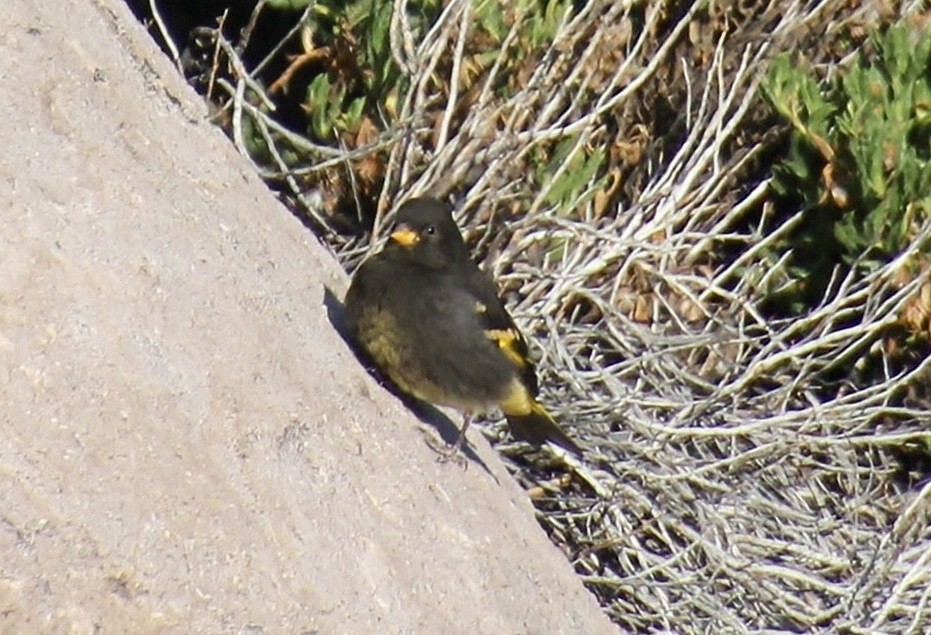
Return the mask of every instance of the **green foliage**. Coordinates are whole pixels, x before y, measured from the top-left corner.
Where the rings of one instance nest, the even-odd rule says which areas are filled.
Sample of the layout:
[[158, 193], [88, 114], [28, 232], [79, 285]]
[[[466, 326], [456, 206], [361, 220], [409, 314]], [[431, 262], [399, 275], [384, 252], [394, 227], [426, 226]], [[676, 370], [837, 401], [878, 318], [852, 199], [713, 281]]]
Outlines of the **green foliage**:
[[500, 3], [496, 0], [481, 0], [473, 6], [473, 13], [476, 17], [476, 23], [480, 25], [489, 36], [494, 43], [499, 43], [503, 41], [509, 29], [509, 27]]
[[774, 169], [773, 190], [784, 200], [795, 202], [808, 211], [799, 228], [775, 249], [774, 260], [789, 249], [795, 254], [782, 279], [784, 298], [795, 312], [817, 298], [833, 268], [839, 265], [864, 273], [876, 270], [900, 253], [931, 218], [931, 73], [931, 36], [902, 25], [875, 36], [867, 50], [852, 67], [821, 87], [810, 75], [811, 71], [795, 64], [787, 54], [775, 60], [763, 89], [771, 105], [794, 128], [787, 158]]
[[543, 12], [534, 9], [539, 7], [540, 3], [533, 0], [524, 0], [518, 4], [527, 9], [529, 14], [526, 31], [529, 38], [529, 46], [531, 50], [537, 50], [551, 42], [561, 22], [572, 7], [572, 2], [555, 0], [543, 3]]
[[566, 213], [593, 197], [596, 188], [602, 186], [608, 179], [604, 176], [592, 183], [605, 164], [605, 149], [599, 145], [593, 148], [577, 148], [578, 137], [567, 137], [556, 144], [554, 151], [548, 161], [541, 161], [538, 165], [536, 177], [539, 182], [549, 182], [549, 187], [544, 199], [549, 203], [555, 205], [561, 213]]
[[[318, 2], [307, 25], [314, 47], [321, 52], [323, 64], [306, 89], [304, 107], [310, 116], [309, 130], [318, 141], [334, 142], [341, 133], [357, 133], [365, 116], [376, 122], [394, 113], [393, 105], [406, 79], [391, 54], [390, 31], [392, 4], [375, 0], [356, 0], [352, 2]], [[411, 3], [413, 11], [430, 18], [438, 5], [434, 0]]]
[[268, 0], [267, 4], [270, 8], [278, 10], [302, 10], [316, 3], [316, 0]]
[[[306, 116], [304, 127], [316, 142], [354, 149], [371, 143], [380, 133], [393, 127], [405, 95], [410, 88], [409, 69], [402, 69], [392, 47], [391, 28], [395, 4], [381, 0], [318, 0], [312, 3], [282, 0], [269, 5], [282, 11], [309, 8], [301, 35], [302, 52], [289, 51], [288, 70], [278, 78], [282, 90], [300, 97], [300, 111]], [[489, 113], [502, 106], [521, 91], [549, 54], [559, 28], [575, 8], [572, 0], [476, 0], [470, 7], [468, 29], [458, 66], [454, 64], [458, 34], [453, 20], [442, 35], [450, 39], [436, 43], [442, 53], [422, 90], [431, 96], [429, 101], [420, 103], [419, 121], [428, 126], [442, 119], [453, 93], [451, 73], [458, 69], [456, 94], [460, 102], [450, 111], [449, 130], [453, 136], [491, 74], [495, 73], [485, 97]], [[566, 214], [592, 198], [604, 180], [607, 161], [605, 145], [595, 141], [579, 146], [577, 138], [555, 137], [538, 143], [529, 155], [527, 173], [533, 176], [538, 191], [546, 191], [545, 200]], [[404, 6], [415, 48], [432, 27], [447, 3], [442, 0], [410, 0]], [[373, 153], [364, 167], [365, 175], [356, 174], [353, 182], [377, 194], [386, 157]], [[591, 80], [582, 89], [579, 104], [601, 97], [597, 82], [614, 67], [593, 63], [588, 72], [578, 74]], [[328, 181], [338, 188], [342, 182], [339, 178]]]

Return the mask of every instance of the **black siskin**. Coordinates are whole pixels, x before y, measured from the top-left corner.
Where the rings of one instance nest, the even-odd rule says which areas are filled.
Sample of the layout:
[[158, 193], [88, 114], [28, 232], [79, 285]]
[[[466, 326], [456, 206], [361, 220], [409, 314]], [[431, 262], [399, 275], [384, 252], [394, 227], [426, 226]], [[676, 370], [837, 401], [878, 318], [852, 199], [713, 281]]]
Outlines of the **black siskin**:
[[456, 408], [466, 413], [463, 426], [455, 442], [442, 453], [448, 458], [457, 456], [473, 414], [500, 408], [506, 416], [513, 437], [538, 446], [548, 441], [578, 455], [582, 451], [536, 400], [538, 387], [535, 369], [528, 356], [527, 344], [499, 299], [493, 282], [471, 259], [448, 205], [434, 199], [419, 198], [410, 200], [399, 209], [393, 233], [383, 249], [365, 261], [356, 272], [345, 300], [348, 325], [357, 342], [379, 367], [402, 391], [429, 403]]

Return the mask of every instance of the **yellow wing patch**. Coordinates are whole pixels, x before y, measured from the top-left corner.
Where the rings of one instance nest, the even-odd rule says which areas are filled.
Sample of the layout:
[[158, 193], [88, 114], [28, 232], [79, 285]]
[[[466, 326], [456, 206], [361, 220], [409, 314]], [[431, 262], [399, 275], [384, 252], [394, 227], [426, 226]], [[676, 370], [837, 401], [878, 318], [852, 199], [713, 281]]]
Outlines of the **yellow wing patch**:
[[523, 344], [522, 338], [519, 332], [512, 328], [506, 329], [491, 329], [485, 331], [486, 337], [497, 344], [507, 357], [519, 367], [526, 367], [529, 361], [522, 355], [518, 349], [518, 344]]

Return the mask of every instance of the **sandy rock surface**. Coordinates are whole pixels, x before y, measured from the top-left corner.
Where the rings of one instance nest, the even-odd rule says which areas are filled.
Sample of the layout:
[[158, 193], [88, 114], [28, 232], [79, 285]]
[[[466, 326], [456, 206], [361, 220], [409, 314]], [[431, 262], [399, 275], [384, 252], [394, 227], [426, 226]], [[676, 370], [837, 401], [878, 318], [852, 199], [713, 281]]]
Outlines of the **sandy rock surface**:
[[435, 463], [416, 418], [365, 373], [333, 328], [324, 301], [326, 287], [341, 297], [346, 281], [333, 258], [270, 194], [222, 134], [205, 121], [205, 110], [119, 0], [5, 0], [0, 27], [0, 251], [0, 633], [616, 633], [534, 519], [532, 507], [476, 432], [471, 438], [477, 454], [468, 470]]

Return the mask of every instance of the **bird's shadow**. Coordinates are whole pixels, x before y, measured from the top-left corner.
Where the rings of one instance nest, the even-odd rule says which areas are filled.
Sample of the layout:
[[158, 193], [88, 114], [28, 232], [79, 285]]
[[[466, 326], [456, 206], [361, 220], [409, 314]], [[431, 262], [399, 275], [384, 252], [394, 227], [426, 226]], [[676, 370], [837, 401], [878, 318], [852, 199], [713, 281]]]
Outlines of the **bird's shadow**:
[[[361, 365], [383, 386], [404, 403], [407, 408], [422, 422], [435, 429], [446, 444], [453, 444], [459, 433], [459, 427], [439, 409], [428, 403], [414, 398], [400, 390], [391, 380], [380, 373], [373, 361], [357, 344], [349, 331], [345, 316], [345, 309], [343, 304], [329, 287], [324, 287], [324, 303], [329, 321], [339, 335], [347, 344]], [[488, 466], [466, 441], [460, 450], [467, 459], [478, 464], [494, 479], [498, 480]]]

